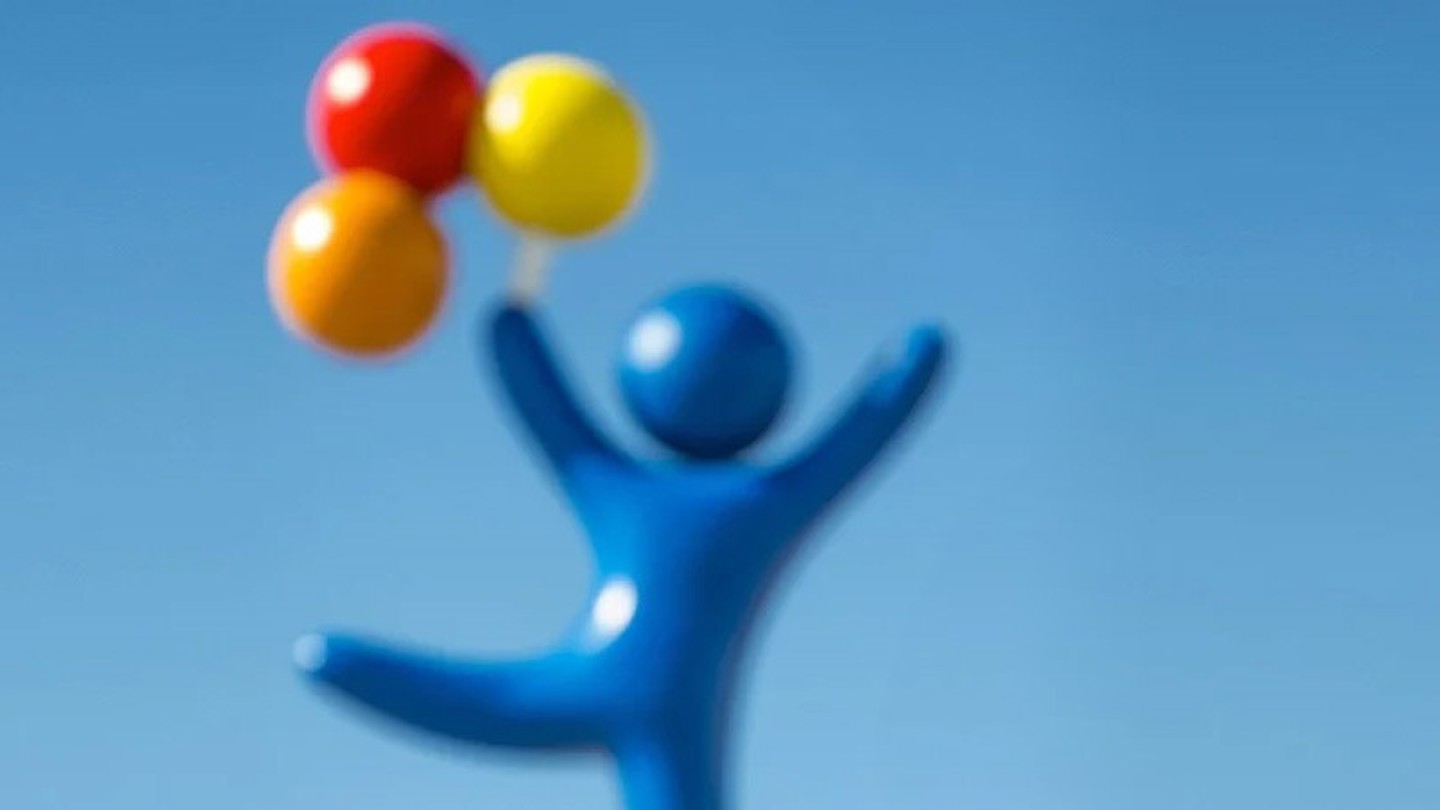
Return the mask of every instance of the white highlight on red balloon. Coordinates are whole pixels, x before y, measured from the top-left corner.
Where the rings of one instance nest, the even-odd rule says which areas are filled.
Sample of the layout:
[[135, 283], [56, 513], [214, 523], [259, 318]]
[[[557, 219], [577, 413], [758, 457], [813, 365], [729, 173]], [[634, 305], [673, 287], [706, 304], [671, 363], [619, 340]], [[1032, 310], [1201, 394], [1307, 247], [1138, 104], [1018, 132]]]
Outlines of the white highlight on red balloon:
[[365, 60], [350, 56], [338, 62], [330, 72], [326, 82], [326, 92], [330, 99], [338, 104], [350, 104], [355, 102], [368, 90], [373, 77], [372, 70]]

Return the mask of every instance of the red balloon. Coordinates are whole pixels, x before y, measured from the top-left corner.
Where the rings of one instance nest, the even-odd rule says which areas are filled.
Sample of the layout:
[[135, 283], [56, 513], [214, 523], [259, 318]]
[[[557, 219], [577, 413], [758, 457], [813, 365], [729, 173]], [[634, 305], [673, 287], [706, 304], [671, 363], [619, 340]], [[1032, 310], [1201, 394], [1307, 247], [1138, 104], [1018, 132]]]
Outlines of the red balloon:
[[312, 86], [308, 106], [308, 123], [311, 147], [321, 167], [331, 172], [360, 169], [380, 171], [407, 183], [423, 194], [435, 194], [452, 186], [464, 173], [467, 138], [481, 95], [480, 80], [462, 56], [431, 29], [407, 24], [387, 24], [363, 30], [346, 40], [327, 57]]

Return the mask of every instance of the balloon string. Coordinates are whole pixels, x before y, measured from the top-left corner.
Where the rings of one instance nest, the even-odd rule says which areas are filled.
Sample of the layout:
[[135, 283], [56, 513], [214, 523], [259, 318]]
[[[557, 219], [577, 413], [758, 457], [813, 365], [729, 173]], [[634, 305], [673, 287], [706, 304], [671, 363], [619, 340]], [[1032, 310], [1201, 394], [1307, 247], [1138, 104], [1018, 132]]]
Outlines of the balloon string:
[[543, 288], [554, 253], [552, 244], [541, 238], [526, 234], [521, 236], [517, 245], [513, 261], [511, 294], [518, 301], [529, 302], [538, 296]]

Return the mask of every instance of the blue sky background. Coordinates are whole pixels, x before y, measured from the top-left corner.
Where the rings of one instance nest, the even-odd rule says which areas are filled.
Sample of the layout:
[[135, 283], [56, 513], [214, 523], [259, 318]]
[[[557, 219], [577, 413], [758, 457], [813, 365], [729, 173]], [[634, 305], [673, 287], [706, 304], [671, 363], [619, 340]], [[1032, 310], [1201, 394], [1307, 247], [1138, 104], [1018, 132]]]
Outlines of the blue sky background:
[[328, 49], [356, 27], [387, 18], [420, 19], [445, 29], [491, 67], [535, 50], [572, 50], [608, 63], [648, 109], [660, 150], [654, 191], [627, 230], [564, 256], [548, 300], [559, 343], [613, 430], [634, 441], [609, 381], [613, 352], [629, 315], [646, 298], [682, 280], [721, 278], [751, 285], [788, 313], [804, 358], [802, 399], [767, 452], [780, 452], [811, 430], [878, 346], [920, 318], [941, 317], [964, 343], [964, 366], [907, 452], [846, 509], [791, 579], [760, 646], [744, 703], [737, 761], [738, 808], [956, 808], [1154, 810], [1440, 807], [1440, 68], [1440, 7], [1434, 3], [737, 0], [729, 3], [160, 1], [16, 4], [0, 22], [0, 426], [0, 806], [27, 810], [613, 808], [618, 800], [604, 764], [463, 756], [380, 731], [310, 695], [289, 670], [291, 639], [317, 625], [339, 624], [461, 650], [502, 655], [542, 644], [578, 609], [587, 574], [583, 541], [476, 368], [475, 314], [501, 287], [510, 243], [467, 192], [441, 207], [459, 268], [457, 292], [434, 339], [405, 363], [369, 371], [335, 363], [286, 337], [264, 300], [263, 257], [275, 216], [316, 175], [303, 141], [302, 111], [308, 79]]

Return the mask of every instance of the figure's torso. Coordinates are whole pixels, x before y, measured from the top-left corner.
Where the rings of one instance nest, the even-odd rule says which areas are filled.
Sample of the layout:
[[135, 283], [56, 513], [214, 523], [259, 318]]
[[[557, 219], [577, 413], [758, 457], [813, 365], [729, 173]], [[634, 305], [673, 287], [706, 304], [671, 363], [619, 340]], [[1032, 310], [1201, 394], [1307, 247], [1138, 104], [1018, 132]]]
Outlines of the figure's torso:
[[676, 691], [723, 688], [730, 663], [743, 647], [748, 623], [796, 536], [809, 520], [804, 505], [776, 491], [773, 479], [764, 469], [740, 466], [678, 465], [604, 470], [587, 478], [577, 505], [596, 552], [597, 598], [606, 587], [633, 587], [633, 605], [623, 627], [605, 640], [604, 657], [613, 660], [616, 672], [626, 672], [621, 692], [657, 697]]

